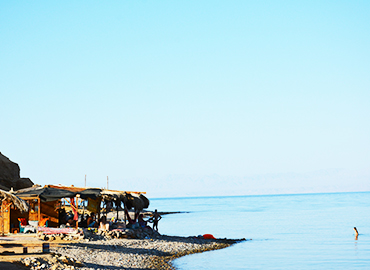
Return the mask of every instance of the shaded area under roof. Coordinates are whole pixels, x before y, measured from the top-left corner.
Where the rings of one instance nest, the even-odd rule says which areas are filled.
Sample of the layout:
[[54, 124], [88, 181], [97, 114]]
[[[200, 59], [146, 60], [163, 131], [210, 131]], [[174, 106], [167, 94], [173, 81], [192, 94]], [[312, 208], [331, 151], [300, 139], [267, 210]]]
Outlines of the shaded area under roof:
[[124, 204], [129, 211], [132, 207], [133, 208], [138, 211], [140, 211], [144, 209], [149, 207], [149, 199], [142, 194], [135, 192], [116, 191], [112, 190], [102, 190], [101, 194], [104, 200], [111, 201], [115, 201], [116, 205], [120, 205], [121, 203], [125, 203]]
[[100, 197], [106, 201], [114, 201], [118, 206], [122, 203], [129, 209], [133, 208], [136, 210], [140, 211], [149, 206], [149, 199], [139, 192], [130, 192], [122, 191], [108, 190], [97, 188], [86, 188], [59, 186], [48, 185], [44, 187], [36, 186], [16, 191], [14, 194], [21, 198], [39, 197], [43, 202], [53, 201], [64, 198], [72, 198], [77, 196], [78, 194], [81, 199], [89, 199], [87, 198], [95, 199]]

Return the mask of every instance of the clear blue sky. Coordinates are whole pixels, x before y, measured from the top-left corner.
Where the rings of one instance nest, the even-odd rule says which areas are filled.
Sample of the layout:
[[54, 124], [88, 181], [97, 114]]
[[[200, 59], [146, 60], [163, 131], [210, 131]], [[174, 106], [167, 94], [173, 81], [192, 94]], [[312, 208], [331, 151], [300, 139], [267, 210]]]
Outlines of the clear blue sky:
[[[21, 166], [21, 175], [41, 184], [50, 183], [83, 186], [85, 173], [89, 185], [104, 187], [108, 175], [111, 188], [148, 191], [148, 196], [181, 196], [231, 194], [246, 194], [370, 190], [369, 166], [370, 160], [370, 1], [0, 1], [0, 151]], [[364, 185], [348, 188], [347, 183], [353, 181]], [[310, 188], [305, 189], [307, 182], [317, 183]], [[210, 192], [209, 185], [215, 183]], [[311, 177], [312, 173], [321, 177]]]

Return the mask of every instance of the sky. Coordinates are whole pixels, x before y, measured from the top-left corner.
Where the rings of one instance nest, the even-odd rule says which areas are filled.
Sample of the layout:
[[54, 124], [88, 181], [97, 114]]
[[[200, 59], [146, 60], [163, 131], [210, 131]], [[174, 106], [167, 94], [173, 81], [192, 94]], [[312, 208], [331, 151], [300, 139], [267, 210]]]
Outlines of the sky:
[[84, 186], [85, 174], [88, 187], [105, 187], [108, 176], [110, 189], [146, 191], [148, 197], [173, 197], [327, 192], [370, 191], [370, 49], [370, 1], [76, 1], [0, 1], [0, 152], [20, 165], [22, 177], [28, 177], [37, 184], [56, 184]]

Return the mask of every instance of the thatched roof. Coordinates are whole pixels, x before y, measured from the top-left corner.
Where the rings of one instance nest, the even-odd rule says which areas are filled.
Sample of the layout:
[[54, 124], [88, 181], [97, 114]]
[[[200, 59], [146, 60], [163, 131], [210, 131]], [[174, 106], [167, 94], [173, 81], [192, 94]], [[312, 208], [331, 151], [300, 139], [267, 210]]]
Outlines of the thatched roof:
[[15, 194], [20, 197], [22, 198], [35, 197], [39, 197], [43, 202], [54, 201], [55, 201], [62, 198], [70, 198], [75, 196], [76, 194], [73, 192], [67, 190], [52, 188], [37, 186], [29, 188], [28, 188], [16, 191]]
[[95, 200], [96, 199], [101, 196], [100, 194], [102, 190], [103, 189], [97, 188], [84, 187], [84, 188], [72, 186], [52, 185], [46, 185], [45, 188], [52, 188], [57, 189], [70, 191], [75, 193], [75, 195], [79, 195], [81, 199], [85, 199], [90, 198]]
[[111, 201], [115, 201], [115, 203], [119, 205], [122, 201], [128, 209], [134, 208], [136, 210], [140, 211], [149, 206], [149, 201], [143, 194], [130, 192], [126, 192], [107, 190], [102, 190], [101, 194], [104, 200]]
[[6, 191], [2, 190], [0, 190], [0, 199], [3, 201], [7, 201], [11, 202], [22, 212], [27, 212], [29, 208], [28, 204], [23, 200], [16, 196]]
[[85, 199], [90, 198], [92, 199], [101, 198], [105, 201], [113, 201], [117, 206], [121, 206], [121, 202], [125, 204], [126, 208], [130, 209], [133, 208], [136, 210], [140, 211], [149, 206], [149, 201], [141, 192], [121, 191], [103, 189], [95, 188], [80, 188], [72, 186], [70, 187], [62, 186], [48, 185], [44, 187], [36, 186], [16, 191], [14, 194], [21, 198], [25, 198], [36, 197], [40, 198], [43, 202], [56, 200], [64, 198], [71, 198], [79, 195], [81, 199]]

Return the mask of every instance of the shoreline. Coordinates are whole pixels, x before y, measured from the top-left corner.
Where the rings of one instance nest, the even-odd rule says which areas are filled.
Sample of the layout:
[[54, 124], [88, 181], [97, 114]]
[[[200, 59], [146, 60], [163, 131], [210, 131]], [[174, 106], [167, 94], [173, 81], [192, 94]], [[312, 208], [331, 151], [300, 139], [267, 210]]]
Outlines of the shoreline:
[[[132, 234], [117, 234], [113, 232], [108, 233], [100, 230], [96, 234], [85, 230], [83, 237], [78, 240], [56, 237], [41, 238], [25, 236], [21, 237], [39, 245], [43, 243], [50, 243], [50, 254], [44, 254], [35, 252], [31, 254], [4, 255], [0, 254], [0, 266], [6, 262], [12, 262], [15, 266], [12, 270], [18, 267], [26, 267], [26, 269], [39, 270], [62, 270], [66, 269], [75, 270], [120, 269], [141, 270], [176, 269], [172, 263], [176, 259], [188, 255], [226, 248], [232, 245], [247, 240], [245, 239], [206, 239], [193, 236], [189, 237], [162, 235], [151, 230], [141, 229], [137, 230], [130, 230]], [[184, 213], [187, 212], [161, 212], [161, 215]], [[152, 212], [148, 211], [143, 213], [146, 216], [150, 216]], [[119, 216], [123, 215], [123, 211], [119, 211]], [[113, 212], [109, 215], [113, 216]]]
[[239, 242], [244, 241], [244, 239], [233, 240], [225, 239], [218, 239], [214, 240], [206, 239], [201, 239], [193, 237], [183, 237], [162, 235], [152, 239], [120, 239], [100, 240], [67, 244], [66, 246], [52, 249], [53, 252], [72, 259], [76, 262], [81, 262], [85, 265], [74, 268], [83, 270], [102, 269], [176, 269], [172, 264], [173, 260], [187, 255], [225, 248]]
[[[157, 267], [153, 269], [176, 269], [172, 263], [175, 260], [182, 257], [193, 254], [206, 252], [209, 251], [217, 250], [229, 247], [234, 244], [247, 240], [243, 239], [234, 239], [236, 240], [228, 239], [218, 239], [214, 240], [208, 240], [206, 244], [205, 243], [201, 244], [202, 245], [198, 247], [193, 249], [185, 250], [166, 256], [160, 256], [153, 259], [154, 266], [158, 266]], [[202, 239], [205, 240], [207, 239]]]
[[154, 238], [144, 239], [112, 238], [114, 239], [86, 239], [75, 241], [58, 242], [50, 245], [50, 254], [44, 254], [40, 253], [12, 255], [0, 256], [0, 262], [13, 262], [15, 267], [20, 264], [34, 270], [39, 269], [49, 269], [53, 270], [72, 269], [90, 270], [105, 269], [136, 269], [147, 270], [151, 269], [155, 270], [160, 269], [176, 269], [172, 263], [176, 259], [188, 255], [226, 248], [234, 244], [244, 241], [246, 239], [205, 239], [194, 237], [187, 237], [160, 235]]

